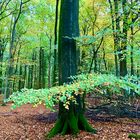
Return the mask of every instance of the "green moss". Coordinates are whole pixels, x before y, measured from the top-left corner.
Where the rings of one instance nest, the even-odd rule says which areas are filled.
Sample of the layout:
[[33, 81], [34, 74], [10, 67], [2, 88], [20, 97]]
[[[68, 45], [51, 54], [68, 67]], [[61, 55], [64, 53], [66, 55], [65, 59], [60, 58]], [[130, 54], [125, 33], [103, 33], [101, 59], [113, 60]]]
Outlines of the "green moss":
[[67, 115], [65, 114], [61, 114], [61, 118], [58, 119], [54, 127], [49, 133], [46, 137], [46, 139], [47, 139], [51, 138], [60, 133], [61, 135], [65, 135], [65, 134], [69, 133], [73, 135], [77, 135], [79, 132], [79, 130], [84, 130], [88, 132], [95, 133], [96, 133], [96, 130], [90, 126], [87, 120], [84, 116], [83, 114], [75, 115], [73, 110], [70, 111], [70, 109], [67, 113]]
[[93, 126], [90, 126], [87, 120], [82, 113], [80, 116], [79, 114], [79, 124], [81, 128], [82, 129], [88, 132], [97, 133], [97, 131], [93, 128], [91, 127]]
[[131, 139], [134, 138], [137, 140], [140, 140], [140, 134], [138, 134], [130, 133], [128, 137], [129, 138]]
[[75, 116], [73, 111], [70, 111], [69, 115], [68, 116], [68, 122], [70, 130], [70, 131], [73, 135], [77, 135], [75, 134], [79, 133], [78, 122], [78, 121], [76, 116]]
[[61, 134], [61, 135], [65, 135], [67, 133], [68, 129], [68, 123], [69, 122], [65, 121]]

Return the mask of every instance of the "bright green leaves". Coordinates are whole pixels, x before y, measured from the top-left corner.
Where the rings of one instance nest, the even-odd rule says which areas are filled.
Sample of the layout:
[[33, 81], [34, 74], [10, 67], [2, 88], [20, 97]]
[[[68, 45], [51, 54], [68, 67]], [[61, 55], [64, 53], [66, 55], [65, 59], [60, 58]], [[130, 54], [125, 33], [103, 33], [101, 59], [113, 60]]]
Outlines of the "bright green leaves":
[[104, 94], [110, 96], [114, 94], [125, 94], [121, 91], [126, 90], [127, 90], [129, 95], [130, 94], [132, 89], [135, 94], [140, 95], [140, 86], [138, 83], [139, 78], [133, 77], [127, 77], [120, 79], [114, 76], [115, 75], [99, 74], [89, 74], [85, 75], [84, 74], [77, 76], [71, 78], [74, 80], [72, 84], [66, 84], [62, 86], [53, 87], [49, 89], [41, 89], [37, 90], [31, 89], [24, 89], [20, 92], [13, 93], [10, 97], [8, 101], [12, 101], [14, 103], [12, 107], [13, 109], [27, 103], [33, 104], [34, 108], [35, 107], [39, 104], [43, 104], [48, 108], [52, 109], [53, 111], [54, 107], [59, 101], [63, 103], [64, 107], [69, 110], [69, 106], [70, 102], [72, 102], [76, 104], [76, 99], [74, 98], [78, 95], [83, 95], [85, 92], [86, 94], [91, 93]]

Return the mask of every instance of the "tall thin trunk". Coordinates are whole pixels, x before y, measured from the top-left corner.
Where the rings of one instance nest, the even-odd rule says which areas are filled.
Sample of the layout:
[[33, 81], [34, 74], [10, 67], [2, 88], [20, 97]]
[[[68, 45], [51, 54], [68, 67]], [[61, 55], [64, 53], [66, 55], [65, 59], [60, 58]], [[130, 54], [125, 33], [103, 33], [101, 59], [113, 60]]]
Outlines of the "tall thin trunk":
[[45, 83], [46, 69], [46, 63], [44, 51], [44, 47], [42, 50], [42, 88], [45, 88]]
[[[133, 53], [134, 49], [133, 45], [134, 47], [134, 27], [135, 26], [131, 25], [131, 52], [130, 56], [131, 64], [131, 75], [134, 75], [134, 58]], [[134, 16], [133, 13], [134, 12], [131, 13], [132, 19], [132, 24], [134, 24], [136, 19], [132, 16]], [[131, 5], [133, 5], [133, 1], [131, 0]]]
[[28, 67], [28, 87], [29, 89], [32, 88], [32, 66], [30, 64]]
[[93, 64], [94, 61], [94, 72], [97, 72], [97, 56], [98, 50], [99, 50], [101, 46], [103, 41], [103, 37], [102, 37], [100, 42], [96, 50], [94, 45], [93, 49], [93, 53], [91, 62], [90, 66], [89, 73], [91, 73]]
[[31, 78], [32, 76], [32, 83], [31, 88], [34, 88], [35, 76], [35, 64], [36, 66], [35, 59], [36, 59], [35, 56], [35, 52], [33, 50], [32, 59], [32, 63], [33, 63], [31, 67], [32, 73]]
[[131, 28], [131, 75], [134, 75], [134, 62], [133, 58], [134, 60], [133, 55], [133, 50], [134, 52], [133, 47], [134, 43], [134, 39], [133, 34], [134, 36], [134, 30], [132, 26]]
[[119, 9], [119, 1], [118, 0], [114, 0], [115, 12], [115, 23], [116, 29], [114, 31], [114, 45], [115, 49], [114, 47], [115, 58], [115, 62], [116, 72], [116, 76], [119, 76], [119, 70], [118, 61], [118, 57], [117, 53], [120, 49], [120, 37], [121, 31], [120, 22], [121, 18], [120, 20]]
[[24, 78], [23, 87], [26, 88], [27, 88], [26, 84], [27, 82], [26, 78], [27, 76], [27, 65], [24, 65], [24, 71], [23, 80]]
[[44, 48], [40, 47], [39, 54], [39, 88], [45, 88], [45, 67], [44, 54]]
[[119, 40], [120, 42], [119, 37], [118, 34], [119, 36], [120, 26], [120, 22], [118, 14], [119, 10], [118, 12], [118, 1], [116, 0], [114, 0], [114, 5], [115, 13], [113, 10], [113, 5], [111, 1], [112, 0], [108, 0], [109, 2], [111, 14], [112, 28], [113, 32], [114, 44], [114, 51], [115, 65], [116, 76], [120, 75], [119, 74], [118, 59], [117, 55], [117, 51], [119, 47]]
[[103, 48], [103, 60], [105, 68], [105, 71], [107, 71], [107, 66], [106, 59], [106, 55], [104, 47]]
[[33, 68], [33, 84], [32, 84], [34, 89], [38, 89], [38, 76], [37, 63], [37, 54], [35, 50], [33, 51], [33, 55], [32, 59], [34, 63], [32, 70]]
[[50, 89], [51, 85], [51, 57], [52, 43], [52, 38], [50, 36], [49, 44], [50, 42], [49, 49], [49, 54], [48, 59], [49, 57], [48, 68], [48, 86]]
[[42, 88], [42, 47], [40, 47], [39, 52], [39, 88]]
[[57, 44], [58, 46], [57, 41], [57, 33], [58, 19], [58, 12], [59, 4], [59, 0], [56, 0], [56, 7], [55, 20], [54, 37], [55, 35], [54, 42], [54, 60], [53, 73], [53, 83], [52, 81], [53, 85], [53, 86], [57, 85], [57, 67], [58, 69], [57, 62]]
[[1, 38], [0, 39], [0, 94], [3, 93], [3, 78], [2, 80], [3, 74], [2, 70], [3, 68], [3, 59], [4, 53], [7, 43], [5, 39]]
[[94, 61], [94, 72], [97, 73], [97, 60], [98, 54], [95, 54]]
[[24, 85], [23, 77], [23, 69], [21, 63], [19, 66], [19, 76], [20, 78], [18, 83], [19, 85], [18, 84], [18, 88], [19, 92], [23, 87], [24, 89], [24, 87], [23, 83]]
[[122, 0], [123, 17], [123, 30], [122, 34], [123, 32], [121, 40], [121, 45], [119, 57], [120, 61], [120, 76], [126, 76], [127, 74], [127, 56], [126, 58], [127, 51], [126, 53], [127, 49], [127, 36], [128, 24], [128, 20], [127, 22], [128, 18], [127, 3], [127, 1], [126, 0]]
[[12, 89], [11, 84], [12, 86], [12, 80], [10, 80], [11, 76], [13, 75], [14, 65], [14, 59], [13, 52], [15, 40], [16, 27], [17, 21], [15, 17], [14, 18], [14, 22], [11, 34], [11, 38], [9, 52], [8, 64], [6, 72], [7, 78], [6, 76], [5, 87], [4, 99], [7, 99], [10, 95], [12, 93]]

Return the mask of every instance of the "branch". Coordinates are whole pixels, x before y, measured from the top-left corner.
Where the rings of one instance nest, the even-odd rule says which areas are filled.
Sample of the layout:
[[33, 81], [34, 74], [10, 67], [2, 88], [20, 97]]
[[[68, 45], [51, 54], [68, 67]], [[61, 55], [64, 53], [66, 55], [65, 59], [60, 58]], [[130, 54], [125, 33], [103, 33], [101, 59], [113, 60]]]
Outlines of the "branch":
[[[2, 11], [0, 13], [1, 16], [5, 11], [8, 5], [10, 3], [11, 0], [9, 0], [7, 3], [5, 4], [6, 1], [2, 3], [1, 7], [0, 8]], [[4, 4], [5, 4], [5, 7]], [[4, 7], [4, 8], [3, 8]], [[2, 10], [3, 9], [3, 10]]]
[[16, 10], [15, 10], [13, 11], [12, 11], [8, 14], [0, 18], [0, 21], [14, 13]]
[[138, 32], [140, 31], [140, 28], [134, 32], [133, 35], [134, 35]]
[[103, 42], [104, 36], [102, 36], [100, 43], [95, 52], [96, 55], [98, 51], [101, 46], [102, 42]]

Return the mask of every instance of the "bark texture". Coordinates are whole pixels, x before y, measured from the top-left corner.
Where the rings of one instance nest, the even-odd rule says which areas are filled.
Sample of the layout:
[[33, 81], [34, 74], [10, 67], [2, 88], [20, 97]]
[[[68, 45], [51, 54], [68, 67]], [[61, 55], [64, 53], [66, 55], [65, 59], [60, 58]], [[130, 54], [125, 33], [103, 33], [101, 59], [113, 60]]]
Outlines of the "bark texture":
[[[72, 82], [71, 81], [69, 77], [75, 75], [76, 75], [77, 70], [76, 43], [74, 39], [74, 37], [78, 37], [79, 35], [79, 25], [78, 21], [79, 7], [79, 0], [61, 0], [60, 20], [59, 29], [59, 43], [58, 47], [59, 57], [59, 85], [63, 85], [61, 84], [66, 83]], [[78, 104], [77, 105], [71, 102], [69, 106], [69, 110], [65, 109], [62, 102], [59, 103], [59, 113], [57, 121], [54, 127], [46, 137], [47, 139], [52, 137], [59, 133], [63, 135], [67, 134], [68, 133], [76, 135], [81, 129], [90, 132], [95, 132], [96, 130], [91, 127], [88, 123], [87, 119], [84, 116], [84, 110], [85, 106], [81, 96], [79, 95], [80, 96], [76, 96], [76, 99]]]

